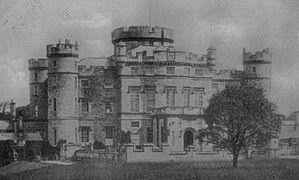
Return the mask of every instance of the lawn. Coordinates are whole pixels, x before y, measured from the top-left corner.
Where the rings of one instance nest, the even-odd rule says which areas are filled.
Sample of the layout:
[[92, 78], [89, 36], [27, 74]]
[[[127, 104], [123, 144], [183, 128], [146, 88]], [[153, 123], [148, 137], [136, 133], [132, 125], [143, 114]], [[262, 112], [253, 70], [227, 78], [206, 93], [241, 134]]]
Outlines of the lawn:
[[97, 162], [80, 162], [73, 165], [66, 166], [58, 165], [54, 165], [43, 167], [39, 169], [25, 171], [0, 177], [0, 179], [21, 179], [19, 180], [28, 179], [46, 180], [65, 179], [88, 179], [111, 180], [123, 179], [126, 180], [140, 180], [144, 179], [161, 180], [190, 180], [194, 179], [198, 180], [202, 179], [206, 180], [213, 179], [217, 180], [221, 179], [238, 180], [244, 179], [253, 180], [275, 180], [279, 179], [288, 180], [292, 180], [299, 179], [299, 160], [288, 160], [278, 159], [270, 160], [264, 159], [266, 160], [249, 160], [239, 161], [239, 168], [231, 168], [232, 163], [228, 161], [193, 162], [183, 162], [153, 163], [134, 163], [112, 162], [101, 163]]

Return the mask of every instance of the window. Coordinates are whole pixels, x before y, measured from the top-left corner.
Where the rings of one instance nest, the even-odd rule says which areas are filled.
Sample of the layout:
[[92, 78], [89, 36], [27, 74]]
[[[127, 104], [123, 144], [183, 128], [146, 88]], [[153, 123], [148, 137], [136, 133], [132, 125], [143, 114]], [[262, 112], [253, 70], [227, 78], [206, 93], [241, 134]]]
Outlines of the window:
[[175, 74], [175, 67], [167, 67], [167, 74]]
[[175, 89], [173, 88], [167, 88], [166, 91], [166, 102], [168, 108], [169, 106], [172, 110], [174, 108], [175, 102]]
[[151, 127], [147, 127], [146, 130], [146, 135], [147, 143], [153, 143], [153, 128]]
[[35, 72], [35, 80], [37, 80], [38, 76], [37, 72], [36, 74]]
[[113, 131], [114, 127], [112, 126], [107, 126], [106, 128], [105, 126], [106, 138], [107, 139], [113, 139]]
[[139, 70], [139, 67], [131, 67], [131, 74], [138, 74]]
[[110, 101], [106, 101], [105, 104], [105, 112], [107, 113], [111, 113], [112, 111], [112, 106]]
[[173, 52], [168, 52], [167, 55], [167, 60], [170, 61], [174, 61], [175, 60], [175, 56]]
[[184, 107], [185, 107], [189, 108], [190, 106], [190, 88], [185, 88], [183, 89], [184, 101]]
[[75, 98], [75, 113], [77, 113], [77, 98]]
[[81, 86], [84, 87], [89, 87], [89, 81], [85, 79], [83, 80], [81, 80]]
[[36, 86], [34, 86], [34, 93], [37, 94], [38, 92], [38, 87]]
[[144, 52], [143, 50], [142, 54], [142, 58], [145, 59], [147, 55], [145, 50]]
[[199, 89], [194, 89], [195, 101], [195, 106], [197, 106], [201, 108], [203, 107], [203, 100], [204, 88], [197, 88]]
[[53, 67], [56, 67], [57, 66], [56, 61], [55, 59], [53, 62]]
[[252, 67], [252, 72], [255, 73], [256, 73], [256, 67]]
[[161, 127], [161, 142], [163, 143], [167, 143], [167, 138], [168, 140], [167, 135], [168, 137], [167, 128], [167, 121], [168, 120], [164, 119], [163, 124]]
[[154, 107], [155, 109], [155, 87], [147, 87], [145, 88], [146, 104], [146, 111], [151, 111]]
[[147, 74], [154, 74], [155, 72], [155, 67], [146, 67], [145, 72]]
[[81, 96], [85, 97], [89, 96], [89, 88], [82, 88], [81, 91]]
[[56, 98], [53, 98], [53, 110], [56, 111], [57, 109], [56, 102]]
[[53, 129], [54, 133], [54, 145], [57, 145], [57, 129], [55, 128]]
[[195, 71], [195, 75], [198, 76], [203, 76], [203, 70], [198, 68], [196, 68]]
[[131, 95], [130, 94], [131, 98], [131, 111], [134, 112], [139, 112], [139, 93], [140, 89], [139, 88], [135, 88], [131, 87], [130, 89], [131, 93], [130, 91]]
[[90, 127], [88, 126], [81, 126], [82, 127], [79, 127], [80, 132], [81, 130], [81, 142], [89, 142], [89, 135]]
[[190, 68], [184, 68], [184, 74], [186, 75], [190, 75]]
[[82, 102], [81, 112], [89, 112], [89, 105], [88, 100], [84, 99], [82, 99], [81, 104]]
[[77, 77], [75, 77], [74, 81], [75, 85], [75, 90], [77, 87]]
[[131, 127], [135, 128], [133, 127], [138, 128], [140, 127], [140, 122], [138, 121], [131, 121]]
[[37, 119], [38, 115], [38, 106], [35, 106], [35, 116]]

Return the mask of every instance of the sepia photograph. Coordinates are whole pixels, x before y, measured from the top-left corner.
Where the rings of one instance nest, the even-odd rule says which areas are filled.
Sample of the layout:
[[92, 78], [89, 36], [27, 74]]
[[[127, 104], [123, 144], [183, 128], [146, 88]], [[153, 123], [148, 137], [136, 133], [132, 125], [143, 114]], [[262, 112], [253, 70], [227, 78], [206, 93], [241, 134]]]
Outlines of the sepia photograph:
[[0, 180], [83, 180], [87, 179], [106, 180], [299, 180], [299, 93], [299, 44], [299, 1], [295, 0], [26, 0], [0, 0]]

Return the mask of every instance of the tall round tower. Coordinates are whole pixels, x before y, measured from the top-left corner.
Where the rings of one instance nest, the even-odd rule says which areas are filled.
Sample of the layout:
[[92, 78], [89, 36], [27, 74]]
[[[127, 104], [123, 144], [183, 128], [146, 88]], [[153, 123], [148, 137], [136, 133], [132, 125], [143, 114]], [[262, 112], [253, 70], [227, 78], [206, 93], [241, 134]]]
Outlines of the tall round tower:
[[48, 95], [47, 90], [47, 81], [48, 66], [47, 59], [29, 59], [28, 62], [28, 67], [30, 75], [29, 86], [30, 84], [30, 119], [33, 120], [41, 122], [46, 122], [48, 114], [48, 106], [47, 99]]
[[48, 121], [48, 138], [51, 144], [55, 145], [61, 140], [66, 140], [67, 143], [72, 144], [78, 144], [78, 114], [77, 110], [78, 94], [77, 79], [78, 81], [77, 61], [78, 55], [78, 43], [72, 44], [66, 38], [65, 43], [60, 42], [54, 46], [53, 44], [47, 45], [48, 69], [48, 100], [49, 104]]
[[271, 68], [272, 60], [271, 62], [272, 54], [268, 48], [261, 51], [258, 51], [254, 53], [250, 52], [246, 52], [245, 47], [243, 50], [243, 61], [245, 77], [249, 82], [251, 84], [259, 88], [263, 89], [264, 93], [265, 93], [267, 98], [271, 100]]

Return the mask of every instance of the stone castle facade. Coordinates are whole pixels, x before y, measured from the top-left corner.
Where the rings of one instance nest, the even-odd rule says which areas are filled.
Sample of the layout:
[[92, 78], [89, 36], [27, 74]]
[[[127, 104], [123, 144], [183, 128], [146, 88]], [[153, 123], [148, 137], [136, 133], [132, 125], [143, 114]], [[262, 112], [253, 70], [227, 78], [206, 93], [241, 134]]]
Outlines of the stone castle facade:
[[252, 84], [263, 89], [268, 97], [270, 97], [271, 83], [271, 52], [267, 49], [254, 53], [243, 51], [243, 59], [244, 71], [228, 68], [218, 62], [217, 51], [215, 47], [209, 47], [205, 55], [200, 55], [176, 49], [173, 45], [173, 30], [167, 28], [143, 26], [132, 26], [115, 29], [112, 33], [112, 42], [114, 46], [114, 54], [106, 58], [79, 58], [79, 47], [77, 43], [72, 43], [68, 40], [52, 45], [47, 45], [47, 59], [29, 59], [30, 83], [30, 93], [31, 121], [25, 124], [26, 131], [39, 131], [45, 140], [49, 140], [52, 145], [56, 145], [61, 140], [66, 140], [67, 144], [75, 144], [83, 146], [98, 140], [109, 146], [116, 146], [120, 141], [122, 132], [130, 131], [131, 141], [137, 149], [146, 144], [152, 144], [157, 150], [166, 148], [170, 151], [184, 151], [187, 147], [192, 146], [198, 151], [208, 151], [212, 149], [209, 145], [199, 144], [196, 139], [197, 131], [206, 126], [202, 115], [203, 111], [208, 105], [208, 101], [214, 93], [221, 91], [224, 87], [239, 84], [243, 77], [247, 77]]

